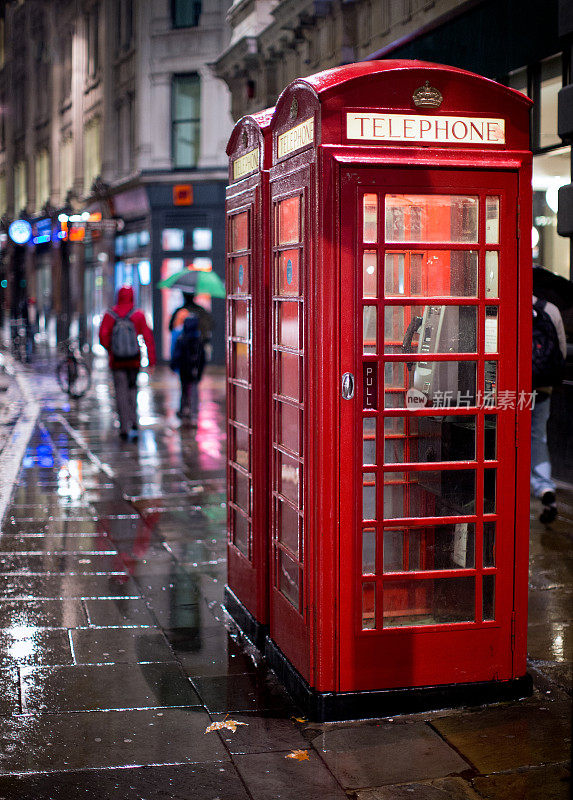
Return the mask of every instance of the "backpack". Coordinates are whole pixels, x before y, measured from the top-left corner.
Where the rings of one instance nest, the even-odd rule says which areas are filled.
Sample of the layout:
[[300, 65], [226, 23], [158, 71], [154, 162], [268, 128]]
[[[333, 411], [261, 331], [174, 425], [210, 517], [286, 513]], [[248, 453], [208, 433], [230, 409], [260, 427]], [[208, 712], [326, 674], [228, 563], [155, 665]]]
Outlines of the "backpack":
[[559, 344], [558, 334], [549, 314], [545, 311], [546, 301], [539, 298], [533, 306], [533, 339], [532, 362], [532, 382], [533, 388], [545, 387], [558, 385], [562, 380], [565, 363]]
[[199, 328], [197, 317], [192, 315], [184, 321], [184, 328], [178, 338], [176, 345], [175, 361], [183, 380], [195, 382], [200, 380], [205, 362], [205, 351]]
[[137, 358], [141, 355], [135, 326], [131, 318], [134, 308], [125, 317], [121, 317], [112, 310], [110, 312], [115, 321], [113, 326], [111, 338], [111, 352], [114, 357], [119, 360], [129, 360]]

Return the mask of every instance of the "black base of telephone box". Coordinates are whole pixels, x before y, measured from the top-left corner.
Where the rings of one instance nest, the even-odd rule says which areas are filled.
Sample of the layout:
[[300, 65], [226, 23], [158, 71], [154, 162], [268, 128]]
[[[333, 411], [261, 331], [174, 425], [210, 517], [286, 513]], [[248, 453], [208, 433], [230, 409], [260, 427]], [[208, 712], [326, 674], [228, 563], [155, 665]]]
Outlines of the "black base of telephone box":
[[317, 692], [311, 688], [271, 639], [267, 637], [265, 643], [265, 655], [269, 665], [276, 673], [295, 702], [310, 721], [323, 722], [373, 718], [467, 706], [476, 706], [524, 698], [532, 695], [533, 681], [529, 674], [510, 680], [396, 689], [359, 692]]
[[229, 587], [225, 585], [224, 596], [224, 606], [230, 616], [248, 639], [262, 652], [264, 652], [266, 638], [268, 634], [268, 626], [259, 623], [256, 619], [240, 601]]

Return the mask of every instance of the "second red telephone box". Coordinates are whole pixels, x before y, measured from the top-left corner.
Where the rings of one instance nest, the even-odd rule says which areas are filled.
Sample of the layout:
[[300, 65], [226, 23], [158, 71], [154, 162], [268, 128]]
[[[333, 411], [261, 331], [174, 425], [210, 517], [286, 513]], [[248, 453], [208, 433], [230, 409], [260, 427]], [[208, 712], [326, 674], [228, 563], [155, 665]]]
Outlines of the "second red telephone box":
[[270, 631], [265, 651], [272, 664], [312, 718], [335, 719], [522, 694], [528, 691], [525, 658], [529, 505], [529, 408], [531, 365], [531, 304], [529, 100], [516, 92], [462, 70], [417, 62], [388, 61], [354, 64], [293, 82], [280, 96], [272, 122], [272, 166], [270, 171], [271, 287], [271, 480]]
[[269, 473], [268, 452], [269, 430], [268, 411], [270, 404], [268, 383], [270, 342], [268, 183], [270, 124], [273, 108], [237, 121], [226, 150], [229, 156], [229, 183], [226, 194], [227, 236], [227, 318], [228, 496], [228, 578], [225, 601], [227, 609], [256, 644], [261, 645], [267, 630], [269, 602]]

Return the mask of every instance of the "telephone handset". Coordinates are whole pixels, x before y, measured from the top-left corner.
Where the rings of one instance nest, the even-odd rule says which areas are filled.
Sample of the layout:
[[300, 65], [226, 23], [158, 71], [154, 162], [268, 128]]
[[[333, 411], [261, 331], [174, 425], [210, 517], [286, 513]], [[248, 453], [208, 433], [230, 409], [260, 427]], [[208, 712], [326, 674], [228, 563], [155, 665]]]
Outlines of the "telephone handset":
[[[417, 350], [418, 354], [426, 354], [456, 352], [459, 335], [459, 310], [456, 306], [430, 305], [424, 307], [423, 317], [414, 316], [406, 331], [402, 345], [404, 352], [412, 352], [412, 341], [415, 333], [419, 331]], [[428, 405], [432, 406], [436, 393], [452, 392], [451, 398], [455, 398], [460, 388], [458, 384], [458, 366], [456, 362], [419, 361], [407, 364], [411, 377], [411, 388], [417, 389], [427, 397]]]

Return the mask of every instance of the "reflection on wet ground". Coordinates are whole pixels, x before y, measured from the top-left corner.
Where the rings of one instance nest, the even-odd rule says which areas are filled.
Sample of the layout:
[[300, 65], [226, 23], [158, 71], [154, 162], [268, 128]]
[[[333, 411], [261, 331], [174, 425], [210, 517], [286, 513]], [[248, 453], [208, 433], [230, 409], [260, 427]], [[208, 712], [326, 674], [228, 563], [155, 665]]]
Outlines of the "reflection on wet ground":
[[[60, 395], [46, 369], [34, 378], [42, 405], [0, 534], [0, 800], [55, 800], [74, 797], [122, 800], [193, 797], [226, 800], [357, 798], [365, 800], [464, 798], [564, 798], [568, 796], [572, 582], [571, 520], [561, 519], [548, 531], [532, 518], [529, 654], [537, 689], [529, 700], [479, 710], [438, 712], [365, 722], [320, 725], [307, 723], [260, 657], [229, 624], [221, 606], [225, 579], [225, 496], [224, 375], [213, 368], [201, 384], [201, 412], [197, 430], [181, 426], [174, 412], [177, 406], [177, 379], [163, 368], [150, 381], [143, 374], [138, 399], [142, 425], [137, 442], [119, 442], [107, 374], [98, 369], [90, 395], [73, 406]], [[228, 714], [243, 726], [205, 734], [208, 724], [226, 719]], [[306, 751], [304, 761], [284, 757], [294, 751]]]

